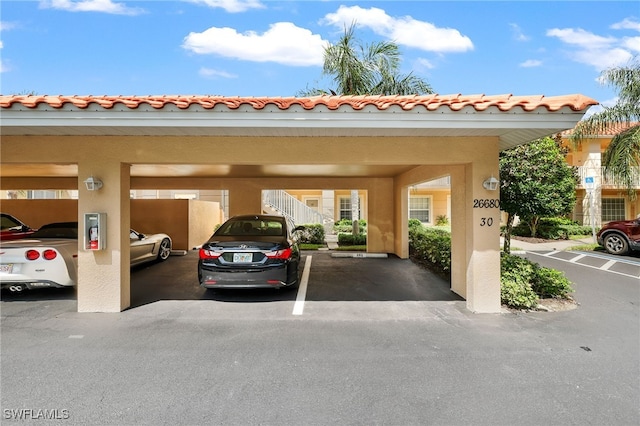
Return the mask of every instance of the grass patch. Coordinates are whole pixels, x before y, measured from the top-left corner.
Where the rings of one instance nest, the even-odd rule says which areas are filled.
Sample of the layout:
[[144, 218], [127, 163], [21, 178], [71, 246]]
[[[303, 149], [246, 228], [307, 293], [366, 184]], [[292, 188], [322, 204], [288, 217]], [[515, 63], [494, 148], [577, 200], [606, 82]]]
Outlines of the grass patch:
[[571, 251], [592, 251], [601, 252], [605, 250], [599, 245], [597, 244], [584, 244], [580, 245], [572, 246], [566, 249], [566, 250]]
[[317, 250], [321, 248], [325, 248], [327, 246], [324, 244], [318, 244], [304, 243], [300, 243], [298, 247], [302, 250]]
[[335, 249], [337, 251], [366, 251], [366, 245], [356, 245], [352, 246], [340, 246]]

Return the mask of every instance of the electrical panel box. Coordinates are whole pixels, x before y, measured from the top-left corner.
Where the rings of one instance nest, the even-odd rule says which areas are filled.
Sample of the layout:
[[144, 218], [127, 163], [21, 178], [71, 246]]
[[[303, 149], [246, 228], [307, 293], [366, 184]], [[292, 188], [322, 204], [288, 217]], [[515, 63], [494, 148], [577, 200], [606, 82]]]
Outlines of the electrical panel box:
[[86, 250], [102, 250], [106, 248], [106, 213], [84, 213], [84, 246]]

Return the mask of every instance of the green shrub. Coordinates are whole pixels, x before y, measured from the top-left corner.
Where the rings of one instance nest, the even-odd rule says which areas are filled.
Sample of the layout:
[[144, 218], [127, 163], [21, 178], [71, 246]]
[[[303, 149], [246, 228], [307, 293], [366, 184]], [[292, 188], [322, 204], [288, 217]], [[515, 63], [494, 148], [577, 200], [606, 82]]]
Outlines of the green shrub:
[[569, 281], [562, 272], [553, 269], [542, 267], [538, 264], [517, 256], [503, 253], [501, 259], [501, 300], [504, 305], [520, 309], [530, 309], [536, 306], [539, 298], [557, 297], [566, 299], [573, 290]]
[[530, 283], [530, 278], [533, 274], [534, 265], [530, 262], [517, 256], [503, 253], [501, 257], [501, 279], [500, 277], [501, 286], [500, 290], [501, 296], [501, 303], [510, 307], [518, 309], [531, 309], [537, 306], [539, 298], [533, 289]]
[[[552, 240], [568, 239], [571, 235], [590, 235], [592, 232], [590, 226], [583, 226], [572, 220], [565, 218], [540, 218], [538, 225], [536, 237]], [[528, 224], [525, 222], [521, 222], [513, 228], [512, 235], [517, 236], [532, 237]]]
[[415, 227], [409, 229], [409, 243], [412, 254], [421, 260], [426, 261], [442, 271], [450, 271], [451, 265], [451, 238], [450, 233], [444, 230], [431, 228], [421, 226]]
[[[334, 223], [334, 231], [339, 234], [340, 233], [352, 233], [353, 229], [353, 221], [349, 219], [342, 219]], [[366, 229], [367, 223], [363, 218], [358, 221], [361, 234], [362, 233], [366, 233]]]
[[338, 233], [338, 246], [351, 246], [366, 245], [366, 234], [360, 234], [356, 235], [344, 233]]
[[567, 298], [569, 297], [569, 293], [573, 292], [570, 281], [566, 278], [563, 272], [553, 269], [540, 267], [536, 264], [534, 268], [534, 273], [531, 282], [532, 289], [542, 298], [552, 297]]
[[416, 228], [420, 228], [422, 227], [422, 223], [420, 220], [416, 219], [409, 219], [408, 224], [409, 229]]
[[298, 231], [299, 239], [300, 243], [307, 244], [324, 244], [325, 238], [325, 231], [323, 225], [315, 223], [317, 224], [308, 224], [302, 225], [306, 228], [304, 230]]
[[[507, 306], [518, 309], [535, 309], [540, 298], [554, 297], [567, 298], [573, 291], [571, 284], [561, 271], [543, 267], [537, 264], [519, 256], [501, 253], [501, 269], [500, 286], [501, 303]], [[441, 276], [445, 272], [450, 272], [451, 264], [451, 242], [450, 233], [444, 230], [435, 228], [413, 226], [409, 228], [409, 236], [410, 252], [413, 257], [421, 261], [425, 261], [436, 269]]]
[[438, 226], [444, 226], [449, 225], [449, 220], [447, 216], [445, 215], [440, 215], [436, 217], [436, 220], [435, 225]]

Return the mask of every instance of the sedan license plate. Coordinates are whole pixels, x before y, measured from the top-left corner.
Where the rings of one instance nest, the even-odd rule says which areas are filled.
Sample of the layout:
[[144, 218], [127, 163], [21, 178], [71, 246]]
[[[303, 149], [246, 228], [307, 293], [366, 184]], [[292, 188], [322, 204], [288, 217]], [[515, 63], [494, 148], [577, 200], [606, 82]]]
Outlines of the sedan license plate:
[[242, 263], [248, 263], [252, 262], [252, 257], [253, 257], [252, 253], [234, 253], [233, 258], [233, 262]]
[[13, 264], [3, 264], [1, 265], [0, 266], [0, 273], [2, 273], [11, 274], [13, 270]]

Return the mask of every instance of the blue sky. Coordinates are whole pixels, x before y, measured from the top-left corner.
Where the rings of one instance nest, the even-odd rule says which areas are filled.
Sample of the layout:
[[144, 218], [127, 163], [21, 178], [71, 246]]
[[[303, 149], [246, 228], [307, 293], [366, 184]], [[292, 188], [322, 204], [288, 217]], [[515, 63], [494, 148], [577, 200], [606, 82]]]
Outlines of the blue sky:
[[387, 40], [396, 41], [402, 52], [401, 73], [412, 73], [427, 80], [437, 94], [504, 94], [549, 96], [580, 93], [606, 104], [614, 101], [616, 91], [597, 82], [603, 68], [625, 64], [640, 53], [640, 3], [636, 1], [285, 1], [254, 0], [187, 0], [183, 1], [69, 0], [25, 1], [2, 0], [0, 14], [0, 94], [34, 93], [42, 95], [155, 95], [294, 96], [298, 91], [312, 87], [333, 88], [332, 83], [321, 75], [323, 47], [338, 40], [345, 26], [356, 20], [356, 34], [363, 43]]

